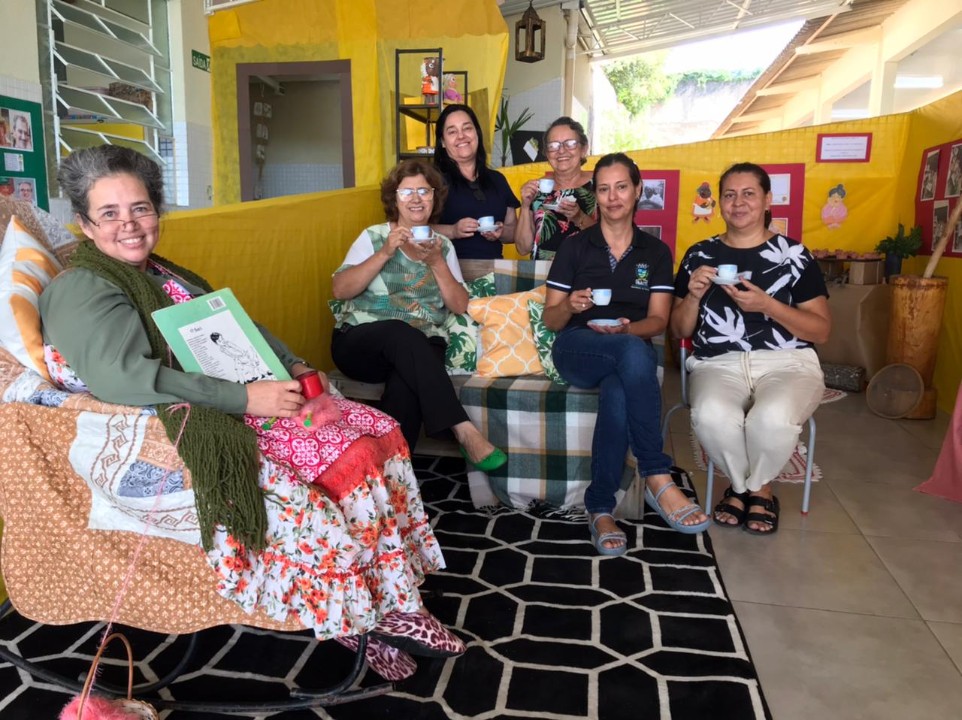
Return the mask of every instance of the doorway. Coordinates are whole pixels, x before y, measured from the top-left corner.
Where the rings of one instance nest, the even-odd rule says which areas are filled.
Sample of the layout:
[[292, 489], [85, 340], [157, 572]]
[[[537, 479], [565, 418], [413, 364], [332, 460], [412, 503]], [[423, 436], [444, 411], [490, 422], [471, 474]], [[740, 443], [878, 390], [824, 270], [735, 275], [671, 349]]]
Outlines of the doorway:
[[237, 66], [238, 127], [241, 191], [241, 200], [246, 201], [351, 187], [355, 186], [355, 177], [350, 60], [287, 63], [242, 63]]

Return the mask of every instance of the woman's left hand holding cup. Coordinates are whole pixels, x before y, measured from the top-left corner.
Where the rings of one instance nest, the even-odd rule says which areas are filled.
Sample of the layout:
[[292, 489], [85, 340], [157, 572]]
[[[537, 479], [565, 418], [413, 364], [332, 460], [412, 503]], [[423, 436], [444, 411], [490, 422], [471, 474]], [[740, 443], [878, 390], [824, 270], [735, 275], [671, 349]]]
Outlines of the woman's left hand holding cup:
[[417, 247], [417, 258], [430, 267], [435, 267], [439, 263], [445, 263], [444, 257], [441, 251], [441, 242], [436, 236], [427, 242], [414, 243]]
[[629, 326], [631, 321], [628, 318], [622, 317], [618, 319], [619, 325], [599, 325], [593, 324], [591, 320], [587, 323], [589, 328], [601, 334], [625, 334], [629, 332]]
[[495, 229], [487, 232], [481, 232], [480, 234], [485, 238], [490, 241], [499, 241], [501, 237], [503, 230], [503, 222], [500, 221], [495, 223]]
[[773, 299], [769, 294], [742, 276], [737, 285], [722, 285], [722, 290], [728, 294], [743, 312], [751, 312], [767, 314], [766, 310]]

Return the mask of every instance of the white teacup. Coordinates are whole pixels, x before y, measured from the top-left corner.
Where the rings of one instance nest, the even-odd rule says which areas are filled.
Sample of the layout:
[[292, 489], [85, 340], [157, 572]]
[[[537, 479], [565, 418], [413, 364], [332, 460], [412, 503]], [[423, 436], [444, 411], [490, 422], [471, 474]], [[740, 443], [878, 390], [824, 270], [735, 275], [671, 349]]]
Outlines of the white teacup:
[[495, 225], [495, 221], [493, 216], [485, 216], [478, 218], [480, 228], [493, 228]]
[[539, 184], [538, 186], [541, 193], [547, 194], [552, 192], [555, 186], [555, 181], [551, 178], [543, 178], [539, 180]]
[[720, 264], [717, 269], [717, 277], [721, 280], [729, 281], [737, 279], [738, 271], [738, 266], [734, 264]]
[[593, 303], [598, 306], [606, 306], [611, 302], [612, 294], [612, 289], [593, 289], [591, 295]]
[[421, 226], [415, 226], [410, 229], [413, 235], [413, 239], [417, 242], [426, 242], [431, 240], [432, 236], [432, 231], [430, 226], [425, 225]]

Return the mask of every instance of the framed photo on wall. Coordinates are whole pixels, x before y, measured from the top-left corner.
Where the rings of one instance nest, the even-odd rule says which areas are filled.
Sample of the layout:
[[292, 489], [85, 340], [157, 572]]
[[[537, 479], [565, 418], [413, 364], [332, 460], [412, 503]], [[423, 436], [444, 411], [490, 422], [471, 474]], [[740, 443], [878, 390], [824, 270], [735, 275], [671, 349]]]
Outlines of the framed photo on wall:
[[[944, 233], [949, 218], [957, 203], [962, 201], [962, 139], [957, 139], [925, 149], [921, 154], [917, 180], [918, 188], [915, 203], [915, 224], [922, 228], [923, 243], [919, 254], [930, 255], [934, 245]], [[945, 245], [944, 252], [946, 256], [955, 257], [962, 256], [958, 230], [956, 230]]]
[[677, 232], [680, 174], [680, 170], [651, 170], [641, 169], [642, 187], [633, 218], [636, 226], [661, 240], [670, 250], [674, 259], [676, 244]]

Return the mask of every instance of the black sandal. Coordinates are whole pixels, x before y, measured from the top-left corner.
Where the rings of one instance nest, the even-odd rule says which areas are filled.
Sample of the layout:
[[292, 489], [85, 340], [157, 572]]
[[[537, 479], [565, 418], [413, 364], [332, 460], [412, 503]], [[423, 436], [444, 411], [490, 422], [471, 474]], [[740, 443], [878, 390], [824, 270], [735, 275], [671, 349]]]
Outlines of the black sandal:
[[[743, 524], [745, 520], [746, 510], [748, 506], [751, 492], [747, 491], [737, 494], [730, 486], [725, 491], [722, 499], [714, 508], [712, 518], [716, 526], [722, 527], [735, 528]], [[717, 519], [718, 513], [726, 513], [735, 518], [736, 522], [732, 523], [724, 522]], [[739, 508], [724, 501], [730, 498], [734, 498], [741, 502], [743, 507]]]
[[[751, 534], [760, 535], [770, 535], [777, 532], [778, 526], [780, 505], [777, 496], [770, 499], [758, 496], [751, 496], [746, 507], [758, 506], [762, 508], [770, 514], [754, 513], [749, 513], [745, 520], [744, 531]], [[748, 526], [749, 522], [763, 523], [769, 526], [770, 530], [761, 530], [753, 529]]]

